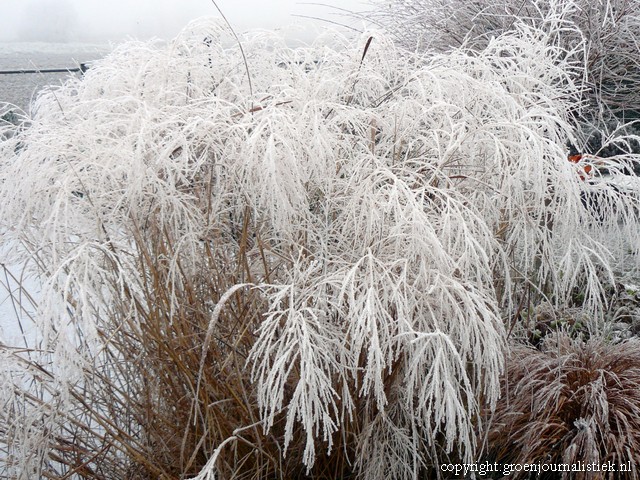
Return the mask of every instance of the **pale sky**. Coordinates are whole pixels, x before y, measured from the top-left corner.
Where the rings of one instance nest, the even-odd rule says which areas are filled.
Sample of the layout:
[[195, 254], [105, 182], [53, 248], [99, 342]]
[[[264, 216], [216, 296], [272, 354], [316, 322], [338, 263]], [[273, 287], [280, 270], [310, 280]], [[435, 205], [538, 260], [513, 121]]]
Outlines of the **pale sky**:
[[[192, 19], [202, 16], [219, 16], [211, 0], [0, 0], [0, 41], [72, 41], [76, 42], [109, 41], [117, 42], [129, 37], [144, 39], [151, 37], [172, 38]], [[231, 24], [240, 31], [253, 28], [279, 28], [306, 21], [294, 16], [301, 15], [316, 17], [362, 27], [362, 23], [336, 15], [337, 11], [327, 5], [354, 11], [363, 11], [371, 8], [367, 0], [318, 0], [326, 5], [310, 4], [295, 0], [216, 0]], [[324, 22], [315, 21], [318, 26]]]

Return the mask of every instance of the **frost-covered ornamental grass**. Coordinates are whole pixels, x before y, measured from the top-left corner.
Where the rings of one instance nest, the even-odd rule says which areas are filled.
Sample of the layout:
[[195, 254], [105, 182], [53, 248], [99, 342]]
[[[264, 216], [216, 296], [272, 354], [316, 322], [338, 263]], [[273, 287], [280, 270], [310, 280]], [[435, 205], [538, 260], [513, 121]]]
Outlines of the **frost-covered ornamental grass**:
[[[39, 96], [31, 125], [0, 143], [0, 213], [3, 241], [13, 249], [7, 260], [44, 279], [40, 310], [34, 319], [40, 342], [30, 350], [2, 346], [0, 435], [3, 475], [19, 478], [78, 476], [101, 478], [296, 478], [308, 473], [317, 478], [420, 478], [442, 461], [477, 459], [478, 437], [488, 424], [480, 412], [491, 410], [498, 401], [508, 319], [529, 299], [542, 296], [562, 306], [580, 289], [595, 331], [604, 309], [603, 288], [612, 278], [610, 253], [596, 238], [618, 237], [639, 227], [628, 195], [616, 192], [604, 181], [593, 187], [580, 180], [579, 169], [567, 161], [568, 119], [581, 102], [571, 79], [578, 66], [561, 48], [549, 48], [548, 31], [523, 27], [492, 40], [482, 52], [456, 50], [429, 58], [400, 51], [379, 32], [352, 41], [330, 34], [308, 48], [291, 49], [273, 35], [255, 34], [241, 39], [246, 59], [224, 30], [207, 21], [192, 24], [172, 44], [127, 43], [76, 80]], [[581, 191], [602, 199], [599, 209], [584, 208]]]
[[[576, 122], [581, 125], [582, 138], [575, 146], [582, 150], [591, 149], [591, 153], [640, 151], [637, 137], [631, 145], [622, 139], [615, 145], [610, 143], [611, 138], [631, 134], [638, 135], [640, 111], [640, 0], [384, 0], [370, 0], [376, 8], [366, 14], [366, 18], [383, 26], [399, 44], [409, 48], [444, 52], [464, 45], [482, 49], [495, 38], [525, 23], [535, 28], [546, 29], [551, 18], [556, 22], [547, 38], [548, 45], [571, 51], [583, 66], [574, 72], [573, 80], [582, 87], [590, 106], [576, 115]], [[623, 129], [619, 129], [620, 124], [633, 121]]]
[[[614, 345], [602, 338], [574, 339], [564, 334], [553, 334], [547, 338], [541, 350], [519, 346], [513, 349], [507, 366], [510, 384], [506, 387], [489, 434], [491, 455], [495, 461], [503, 463], [562, 464], [602, 464], [608, 462], [617, 465], [632, 465], [632, 471], [601, 474], [601, 478], [638, 479], [638, 453], [640, 446], [640, 343], [636, 337]], [[587, 480], [595, 476], [595, 472], [565, 472], [554, 477]], [[530, 478], [529, 473], [514, 472], [513, 478]]]

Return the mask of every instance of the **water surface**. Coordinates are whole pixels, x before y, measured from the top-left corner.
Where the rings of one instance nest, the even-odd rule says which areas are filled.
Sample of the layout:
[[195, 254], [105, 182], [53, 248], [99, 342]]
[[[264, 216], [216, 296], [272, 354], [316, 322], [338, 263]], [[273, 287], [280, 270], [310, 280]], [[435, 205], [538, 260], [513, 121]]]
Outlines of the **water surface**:
[[[61, 69], [69, 69], [78, 68], [81, 63], [90, 63], [102, 57], [109, 52], [110, 48], [106, 45], [74, 44], [24, 43], [0, 43], [0, 71], [15, 70]], [[80, 75], [80, 73], [66, 73], [59, 73], [0, 74], [0, 103], [8, 103], [28, 113], [31, 101], [42, 87], [48, 85], [60, 85], [71, 75]]]

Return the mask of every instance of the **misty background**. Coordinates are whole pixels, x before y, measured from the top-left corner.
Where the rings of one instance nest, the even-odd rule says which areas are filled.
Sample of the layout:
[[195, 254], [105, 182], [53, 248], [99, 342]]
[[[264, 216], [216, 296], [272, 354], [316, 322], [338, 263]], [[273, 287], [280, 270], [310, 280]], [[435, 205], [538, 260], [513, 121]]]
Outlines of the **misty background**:
[[[192, 19], [204, 16], [220, 16], [211, 0], [112, 0], [105, 2], [98, 0], [0, 0], [0, 42], [59, 42], [89, 43], [116, 42], [129, 38], [145, 39], [155, 37], [167, 39], [172, 38]], [[276, 29], [296, 24], [306, 27], [313, 25], [320, 26], [329, 24], [295, 16], [315, 17], [353, 25], [354, 21], [340, 16], [336, 8], [357, 11], [367, 10], [367, 3], [359, 0], [328, 1], [324, 4], [305, 3], [294, 0], [263, 1], [259, 0], [217, 0], [218, 5], [234, 28], [242, 29], [261, 28]], [[296, 31], [301, 38], [313, 34]]]

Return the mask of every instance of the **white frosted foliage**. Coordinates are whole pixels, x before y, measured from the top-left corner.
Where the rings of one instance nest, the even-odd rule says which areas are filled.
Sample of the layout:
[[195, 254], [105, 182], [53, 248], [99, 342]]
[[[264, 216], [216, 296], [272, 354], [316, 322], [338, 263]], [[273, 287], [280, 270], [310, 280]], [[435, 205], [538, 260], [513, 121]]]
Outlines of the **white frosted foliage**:
[[[435, 452], [473, 461], [482, 410], [497, 403], [506, 342], [505, 324], [526, 286], [563, 302], [578, 283], [584, 288], [586, 306], [596, 319], [602, 312], [602, 281], [611, 275], [609, 252], [600, 239], [613, 232], [627, 232], [635, 217], [627, 213], [621, 222], [596, 222], [579, 198], [586, 186], [567, 159], [566, 142], [571, 136], [570, 114], [580, 105], [580, 93], [573, 86], [571, 57], [548, 47], [548, 31], [522, 28], [492, 40], [482, 52], [455, 50], [445, 55], [415, 55], [397, 49], [382, 33], [372, 32], [352, 41], [329, 33], [309, 47], [290, 49], [277, 37], [256, 33], [241, 38], [251, 78], [251, 87], [240, 49], [217, 24], [204, 21], [191, 25], [172, 44], [130, 43], [120, 47], [78, 79], [40, 95], [31, 124], [0, 143], [0, 220], [10, 262], [22, 261], [45, 281], [37, 323], [43, 337], [37, 355], [55, 359], [49, 390], [82, 384], [92, 389], [94, 359], [108, 352], [109, 337], [99, 333], [122, 329], [109, 314], [114, 299], [127, 299], [131, 318], [155, 306], [145, 302], [148, 285], [135, 242], [157, 234], [171, 246], [158, 257], [167, 267], [166, 289], [171, 313], [181, 308], [173, 292], [178, 278], [206, 270], [199, 258], [206, 247], [226, 258], [246, 258], [244, 281], [212, 300], [212, 314], [203, 352], [217, 347], [215, 333], [230, 300], [241, 293], [261, 298], [264, 306], [246, 362], [260, 417], [255, 422], [267, 436], [278, 427], [285, 456], [295, 437], [305, 443], [302, 461], [309, 472], [320, 455], [330, 453], [338, 436], [362, 409], [368, 412], [358, 436], [358, 467], [365, 478], [412, 478]], [[56, 415], [45, 418], [37, 446], [23, 439], [18, 421], [0, 412], [0, 422], [11, 424], [9, 446], [17, 476], [34, 471], [49, 438], [44, 432], [60, 429]], [[29, 407], [70, 417], [80, 405], [73, 396], [46, 396]], [[213, 478], [224, 450], [240, 440], [247, 425], [239, 425], [235, 433], [208, 451], [209, 461], [199, 478]], [[17, 388], [2, 391], [3, 404], [17, 407], [24, 401]], [[21, 383], [13, 367], [1, 370], [0, 384]], [[628, 212], [629, 198], [616, 197], [608, 209]], [[19, 365], [14, 353], [5, 350], [1, 361]], [[196, 394], [203, 391], [201, 365]], [[18, 415], [38, 415], [23, 409]]]

